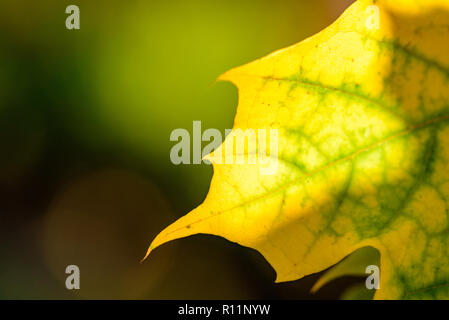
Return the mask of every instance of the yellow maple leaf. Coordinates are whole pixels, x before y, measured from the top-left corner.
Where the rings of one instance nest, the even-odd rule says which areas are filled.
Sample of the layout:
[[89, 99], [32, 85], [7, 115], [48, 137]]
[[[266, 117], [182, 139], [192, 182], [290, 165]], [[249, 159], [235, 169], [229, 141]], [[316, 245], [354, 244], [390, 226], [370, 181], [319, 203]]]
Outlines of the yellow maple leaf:
[[374, 297], [379, 299], [418, 298], [449, 298], [449, 216], [449, 0], [358, 0], [336, 22], [318, 34], [304, 41], [224, 74], [219, 79], [232, 81], [239, 88], [239, 103], [233, 129], [278, 129], [276, 171], [272, 174], [261, 174], [259, 164], [238, 164], [214, 163], [214, 174], [209, 192], [203, 204], [162, 231], [151, 244], [148, 252], [168, 241], [198, 233], [213, 234], [258, 250], [276, 270], [278, 281], [294, 280], [330, 267], [358, 249], [368, 246], [378, 249], [380, 256], [381, 283]]

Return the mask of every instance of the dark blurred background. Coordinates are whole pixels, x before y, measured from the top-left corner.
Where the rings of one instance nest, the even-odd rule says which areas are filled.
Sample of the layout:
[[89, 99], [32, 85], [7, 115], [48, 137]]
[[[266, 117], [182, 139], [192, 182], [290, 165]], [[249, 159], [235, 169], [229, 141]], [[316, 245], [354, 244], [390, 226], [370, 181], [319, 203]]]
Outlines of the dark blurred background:
[[[51, 1], [1, 0], [0, 8], [0, 299], [92, 298], [157, 299], [326, 299], [339, 298], [346, 288], [360, 280], [345, 278], [332, 282], [312, 296], [309, 291], [318, 276], [314, 275], [290, 283], [274, 284], [275, 272], [257, 252], [212, 236], [195, 236], [167, 244], [157, 250], [143, 264], [139, 263], [152, 239], [166, 226], [201, 203], [207, 192], [213, 169], [206, 165], [173, 165], [168, 155], [174, 143], [169, 141], [170, 132], [178, 127], [192, 130], [192, 121], [201, 119], [203, 128], [231, 129], [237, 105], [237, 89], [229, 83], [213, 83], [221, 73], [313, 35], [334, 21], [353, 0], [221, 0], [183, 0], [145, 1], [141, 0]], [[81, 290], [70, 291], [65, 288], [65, 267], [71, 264], [79, 265], [81, 272]], [[66, 7], [72, 4], [78, 5], [81, 13], [81, 30], [65, 29]]]

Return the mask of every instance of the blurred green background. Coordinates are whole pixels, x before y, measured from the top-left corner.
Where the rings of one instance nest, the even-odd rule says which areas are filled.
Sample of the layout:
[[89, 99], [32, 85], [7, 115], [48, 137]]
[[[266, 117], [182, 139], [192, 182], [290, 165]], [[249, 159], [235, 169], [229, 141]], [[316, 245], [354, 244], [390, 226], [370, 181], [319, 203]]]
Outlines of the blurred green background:
[[[225, 0], [185, 0], [145, 1], [141, 0], [51, 1], [2, 0], [0, 4], [0, 235], [0, 298], [5, 299], [94, 299], [114, 298], [135, 299], [324, 299], [339, 298], [345, 289], [361, 280], [349, 278], [334, 281], [312, 296], [309, 291], [318, 275], [293, 282], [274, 284], [275, 272], [257, 252], [212, 236], [195, 236], [165, 245], [153, 253], [149, 260], [139, 264], [150, 242], [163, 228], [201, 203], [207, 192], [213, 168], [206, 165], [173, 165], [168, 155], [174, 143], [169, 141], [170, 132], [178, 127], [192, 130], [192, 121], [201, 119], [203, 128], [232, 128], [237, 102], [237, 89], [229, 83], [213, 83], [221, 73], [311, 36], [334, 21], [353, 0]], [[68, 291], [65, 287], [65, 267], [71, 264], [79, 265], [81, 272], [81, 291]], [[73, 3], [81, 10], [81, 30], [65, 29], [65, 8]]]

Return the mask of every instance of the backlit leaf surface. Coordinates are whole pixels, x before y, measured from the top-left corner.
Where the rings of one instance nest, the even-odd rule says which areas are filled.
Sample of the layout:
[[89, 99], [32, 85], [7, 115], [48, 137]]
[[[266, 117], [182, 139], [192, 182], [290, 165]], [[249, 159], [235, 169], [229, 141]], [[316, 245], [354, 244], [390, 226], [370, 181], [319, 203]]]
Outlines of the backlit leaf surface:
[[149, 251], [168, 241], [198, 233], [217, 235], [259, 251], [277, 271], [277, 281], [294, 280], [330, 267], [358, 249], [367, 246], [377, 249], [380, 254], [381, 286], [374, 297], [380, 299], [449, 298], [449, 226], [448, 221], [449, 187], [449, 0], [358, 0], [331, 26], [309, 39], [224, 74], [220, 79], [232, 81], [239, 88], [239, 102], [233, 129], [279, 129], [278, 168], [274, 175], [262, 175], [257, 165], [215, 164], [210, 190], [203, 204], [161, 232], [151, 244]]

